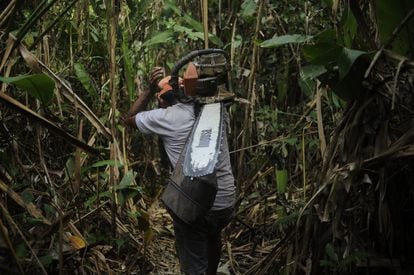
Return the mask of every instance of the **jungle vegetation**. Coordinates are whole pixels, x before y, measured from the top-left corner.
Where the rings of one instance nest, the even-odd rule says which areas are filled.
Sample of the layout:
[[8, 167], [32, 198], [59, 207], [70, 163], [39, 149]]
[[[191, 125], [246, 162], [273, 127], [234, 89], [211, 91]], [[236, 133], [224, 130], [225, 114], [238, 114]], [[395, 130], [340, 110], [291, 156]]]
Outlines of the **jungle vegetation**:
[[[230, 56], [230, 90], [240, 99], [231, 106], [230, 149], [237, 190], [236, 217], [226, 230], [220, 273], [232, 274], [412, 274], [414, 267], [414, 167], [414, 90], [414, 2], [409, 0], [244, 0], [240, 1], [210, 0], [208, 4], [208, 39], [210, 47], [224, 49]], [[201, 1], [175, 0], [31, 0], [1, 0], [0, 8], [0, 274], [173, 274], [177, 271], [170, 220], [158, 199], [164, 187], [168, 172], [159, 154], [157, 139], [124, 128], [119, 121], [121, 115], [148, 85], [148, 74], [154, 66], [163, 66], [168, 72], [179, 58], [189, 52], [204, 47], [204, 39]]]

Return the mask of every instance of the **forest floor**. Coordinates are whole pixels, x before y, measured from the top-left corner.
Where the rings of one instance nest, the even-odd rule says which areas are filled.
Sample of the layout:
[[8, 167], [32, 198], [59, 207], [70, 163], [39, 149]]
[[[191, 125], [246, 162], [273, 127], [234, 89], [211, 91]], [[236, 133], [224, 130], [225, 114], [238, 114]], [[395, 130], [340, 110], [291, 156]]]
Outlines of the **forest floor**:
[[[147, 260], [152, 269], [149, 275], [171, 275], [180, 274], [180, 268], [175, 249], [174, 234], [172, 220], [170, 216], [162, 205], [158, 199], [151, 206], [149, 210], [150, 221], [154, 235], [147, 249]], [[224, 248], [223, 247], [222, 260], [219, 266], [219, 274], [230, 274], [228, 267], [229, 263], [228, 258], [229, 258]]]
[[[242, 224], [235, 218], [223, 232], [222, 237], [223, 243], [221, 259], [218, 270], [218, 274], [226, 275], [235, 274], [244, 274], [253, 267], [261, 262], [271, 251], [275, 244], [275, 239], [271, 240], [266, 238], [261, 234], [256, 235], [249, 228]], [[149, 207], [150, 225], [153, 231], [153, 236], [147, 247], [146, 254], [147, 270], [151, 270], [149, 274], [154, 275], [165, 275], [180, 274], [179, 262], [175, 251], [174, 234], [172, 220], [163, 205], [157, 200]]]
[[175, 252], [174, 235], [172, 220], [166, 210], [161, 204], [159, 200], [156, 200], [151, 206], [149, 210], [150, 221], [154, 236], [148, 247], [148, 257], [147, 259], [153, 268], [150, 274], [155, 275], [180, 274], [178, 259]]

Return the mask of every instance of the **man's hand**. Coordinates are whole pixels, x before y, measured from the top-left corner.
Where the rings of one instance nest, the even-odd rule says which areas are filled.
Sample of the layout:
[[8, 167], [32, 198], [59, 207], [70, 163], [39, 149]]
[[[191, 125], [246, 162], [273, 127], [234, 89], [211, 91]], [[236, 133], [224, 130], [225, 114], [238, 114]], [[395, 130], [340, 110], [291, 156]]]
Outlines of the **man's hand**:
[[151, 72], [150, 77], [150, 93], [153, 95], [161, 90], [161, 89], [158, 84], [160, 80], [164, 77], [165, 73], [164, 69], [160, 67], [154, 67]]

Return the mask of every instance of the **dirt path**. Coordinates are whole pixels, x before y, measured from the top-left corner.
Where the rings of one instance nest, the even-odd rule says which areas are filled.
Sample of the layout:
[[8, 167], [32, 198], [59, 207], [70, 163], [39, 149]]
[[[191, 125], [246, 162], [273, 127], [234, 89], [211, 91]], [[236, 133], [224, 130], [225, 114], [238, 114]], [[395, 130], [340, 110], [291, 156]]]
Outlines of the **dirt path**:
[[153, 271], [148, 274], [155, 275], [180, 274], [179, 265], [175, 250], [174, 237], [172, 221], [166, 210], [160, 203], [160, 201], [155, 201], [152, 205], [149, 210], [151, 226], [152, 226], [154, 235], [152, 240], [149, 244], [147, 252], [149, 264], [153, 265]]
[[[154, 235], [147, 249], [147, 261], [153, 268], [149, 275], [174, 275], [181, 274], [180, 271], [178, 259], [175, 251], [174, 236], [172, 220], [166, 210], [160, 202], [161, 201], [155, 201], [149, 209], [150, 220]], [[228, 262], [227, 245], [223, 245], [222, 260], [219, 266], [218, 274], [230, 274], [228, 270], [229, 263]]]

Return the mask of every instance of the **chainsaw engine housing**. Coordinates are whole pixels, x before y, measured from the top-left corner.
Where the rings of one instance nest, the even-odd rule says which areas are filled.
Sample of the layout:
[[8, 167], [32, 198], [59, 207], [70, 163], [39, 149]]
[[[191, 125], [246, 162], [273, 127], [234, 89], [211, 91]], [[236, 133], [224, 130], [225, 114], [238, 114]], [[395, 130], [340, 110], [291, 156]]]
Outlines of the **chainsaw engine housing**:
[[228, 88], [228, 68], [227, 55], [223, 50], [217, 49], [206, 49], [204, 50], [194, 51], [182, 58], [175, 66], [172, 71], [170, 84], [175, 90], [179, 69], [188, 64], [183, 77], [184, 81], [184, 93], [185, 97], [209, 97], [216, 96], [221, 88], [226, 89]]

